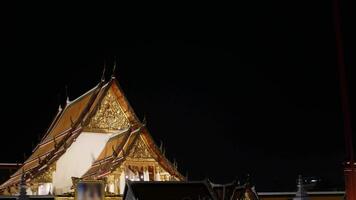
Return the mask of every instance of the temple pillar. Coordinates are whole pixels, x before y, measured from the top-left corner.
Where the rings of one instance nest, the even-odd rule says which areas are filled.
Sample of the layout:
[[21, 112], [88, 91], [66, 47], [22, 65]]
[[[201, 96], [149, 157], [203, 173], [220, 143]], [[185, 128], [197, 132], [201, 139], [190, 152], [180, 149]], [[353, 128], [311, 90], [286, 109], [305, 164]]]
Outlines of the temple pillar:
[[123, 170], [121, 170], [119, 181], [119, 193], [122, 194], [124, 193], [124, 191], [126, 183], [126, 178], [125, 171]]
[[120, 178], [120, 174], [122, 173], [115, 172], [114, 175], [114, 192], [115, 194], [119, 194], [119, 190]]
[[114, 175], [109, 175], [107, 178], [107, 192], [110, 193], [115, 193], [115, 184]]
[[158, 165], [156, 168], [155, 166], [155, 173], [154, 178], [155, 176], [154, 180], [157, 181], [161, 181], [160, 167], [159, 169]]
[[143, 177], [144, 181], [149, 181], [149, 175], [148, 168], [146, 165], [143, 169]]

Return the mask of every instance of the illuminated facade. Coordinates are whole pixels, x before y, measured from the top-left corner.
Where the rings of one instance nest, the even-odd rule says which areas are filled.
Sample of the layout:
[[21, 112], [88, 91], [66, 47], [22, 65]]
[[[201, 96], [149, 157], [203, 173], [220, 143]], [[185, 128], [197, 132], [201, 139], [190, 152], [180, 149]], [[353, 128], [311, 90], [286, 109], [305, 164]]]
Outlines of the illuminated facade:
[[58, 112], [40, 143], [34, 149], [32, 154], [23, 164], [21, 168], [17, 171], [4, 183], [0, 187], [0, 192], [4, 195], [12, 195], [19, 194], [19, 185], [23, 176], [27, 187], [27, 195], [34, 195], [73, 196], [74, 186], [79, 180], [105, 180], [106, 195], [122, 195], [127, 180], [134, 181], [181, 181], [185, 178], [177, 171], [177, 167], [165, 158], [163, 151], [154, 142], [144, 123], [139, 120], [128, 102], [115, 77], [108, 82], [102, 81], [92, 89], [73, 101], [68, 101], [63, 108], [59, 108]]

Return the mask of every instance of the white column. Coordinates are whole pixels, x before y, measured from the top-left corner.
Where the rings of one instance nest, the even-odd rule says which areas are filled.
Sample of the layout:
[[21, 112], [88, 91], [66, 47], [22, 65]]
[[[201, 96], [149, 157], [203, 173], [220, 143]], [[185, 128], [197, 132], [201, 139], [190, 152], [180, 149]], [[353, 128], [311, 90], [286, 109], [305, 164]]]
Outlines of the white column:
[[144, 180], [145, 181], [149, 181], [149, 174], [148, 169], [149, 168], [145, 167], [143, 172]]
[[38, 191], [38, 195], [47, 195], [51, 193], [52, 193], [52, 183], [41, 183], [43, 184], [39, 184]]
[[155, 173], [155, 181], [161, 181], [160, 173], [159, 168], [156, 168]]
[[114, 183], [109, 183], [109, 184], [108, 188], [110, 193], [114, 193], [115, 192], [114, 189]]
[[119, 189], [120, 194], [123, 194], [124, 192], [125, 185], [126, 183], [126, 179], [124, 170], [123, 170], [120, 176]]
[[33, 195], [32, 191], [30, 187], [27, 187], [26, 191], [27, 195]]

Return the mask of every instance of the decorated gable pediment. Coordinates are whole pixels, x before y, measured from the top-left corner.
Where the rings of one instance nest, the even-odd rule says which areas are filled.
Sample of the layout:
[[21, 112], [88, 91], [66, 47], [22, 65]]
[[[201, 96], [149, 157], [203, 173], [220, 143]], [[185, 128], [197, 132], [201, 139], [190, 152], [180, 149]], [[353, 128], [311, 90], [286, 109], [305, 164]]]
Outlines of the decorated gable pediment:
[[139, 137], [134, 144], [128, 155], [128, 158], [133, 159], [153, 159], [154, 157], [153, 155], [146, 144], [144, 142], [142, 139], [142, 138]]
[[92, 117], [89, 122], [89, 123], [86, 128], [90, 131], [101, 132], [109, 132], [113, 131], [122, 130], [129, 128], [130, 124], [128, 119], [120, 105], [118, 100], [117, 97], [112, 90], [113, 89], [109, 89], [106, 94], [104, 98], [102, 100], [96, 112]]

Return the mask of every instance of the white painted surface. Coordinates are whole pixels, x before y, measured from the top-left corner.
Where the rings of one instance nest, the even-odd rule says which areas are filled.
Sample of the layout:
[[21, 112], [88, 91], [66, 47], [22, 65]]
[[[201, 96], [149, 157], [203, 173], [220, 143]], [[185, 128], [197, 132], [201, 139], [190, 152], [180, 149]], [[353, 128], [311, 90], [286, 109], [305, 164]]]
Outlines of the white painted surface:
[[155, 174], [155, 181], [161, 181], [160, 174], [161, 173], [157, 170]]
[[82, 132], [78, 137], [74, 143], [68, 148], [64, 155], [62, 155], [56, 164], [56, 171], [53, 175], [53, 185], [56, 195], [65, 193], [71, 191], [72, 182], [71, 177], [80, 177], [90, 168], [92, 164], [97, 158], [105, 147], [105, 145], [111, 136], [111, 134], [94, 133]]
[[120, 183], [119, 188], [120, 186], [119, 190], [120, 188], [120, 194], [122, 195], [124, 193], [124, 189], [126, 184], [126, 179], [125, 172], [122, 172], [120, 176]]
[[38, 195], [51, 195], [53, 191], [52, 190], [53, 186], [52, 188], [52, 183], [42, 183], [44, 184], [40, 184], [38, 188]]
[[144, 177], [144, 181], [149, 181], [149, 173], [147, 169], [148, 168], [144, 169], [143, 175]]
[[110, 193], [114, 193], [115, 191], [115, 187], [114, 183], [110, 183], [108, 187], [108, 189]]

